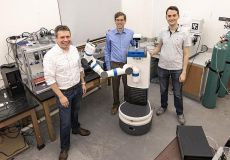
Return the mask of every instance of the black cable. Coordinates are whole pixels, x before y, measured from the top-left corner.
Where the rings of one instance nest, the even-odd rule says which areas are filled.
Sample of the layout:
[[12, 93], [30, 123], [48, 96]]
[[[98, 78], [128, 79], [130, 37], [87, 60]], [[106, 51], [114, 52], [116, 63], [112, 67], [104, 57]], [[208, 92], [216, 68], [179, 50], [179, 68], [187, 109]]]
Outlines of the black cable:
[[[18, 50], [17, 46], [18, 47], [16, 42], [15, 45], [15, 53], [16, 51], [15, 55], [15, 59], [16, 57], [15, 61], [21, 72], [23, 72], [25, 75], [26, 73], [23, 68], [22, 69], [23, 64], [19, 58], [18, 54]], [[24, 38], [26, 39], [29, 37]], [[15, 41], [17, 42], [17, 40]], [[20, 42], [21, 42], [21, 41], [20, 40]], [[17, 59], [17, 60], [16, 61], [16, 59]]]
[[[18, 137], [20, 133], [21, 129], [21, 125], [20, 127], [13, 126], [15, 127], [10, 127], [6, 129], [8, 133], [18, 133], [14, 136], [10, 136], [6, 133], [4, 131], [4, 136], [6, 136], [6, 137], [14, 139]], [[17, 129], [17, 131], [12, 131], [9, 129], [14, 128], [16, 127]]]
[[48, 32], [49, 30], [43, 27], [41, 27], [39, 31], [41, 32], [42, 31]]
[[[29, 38], [30, 38], [34, 35], [38, 38], [37, 34], [42, 31], [44, 31], [48, 32], [49, 30], [44, 27], [41, 27], [40, 29], [36, 31], [31, 33], [27, 32], [24, 32], [20, 35], [22, 36], [15, 36], [8, 37], [6, 38], [6, 42], [12, 44], [16, 44], [28, 39]], [[16, 42], [13, 43], [10, 41], [12, 37], [15, 39], [13, 40], [16, 40], [20, 38], [25, 38], [21, 40], [16, 43]], [[26, 36], [24, 36], [24, 34], [29, 34]]]
[[[14, 43], [13, 43], [9, 41], [10, 37], [6, 38], [6, 39], [8, 50], [8, 57], [9, 55], [12, 59], [13, 60], [15, 61], [18, 66], [20, 66], [18, 63], [19, 60], [20, 61], [17, 54], [17, 38], [16, 38]], [[10, 56], [9, 48], [9, 44], [16, 46], [15, 47], [15, 52], [16, 52], [14, 56], [14, 58]], [[11, 49], [12, 51], [12, 46]], [[18, 58], [18, 61], [17, 60]], [[8, 63], [9, 63], [9, 62], [8, 61]]]
[[[33, 132], [34, 133], [33, 127], [28, 126], [28, 124], [31, 124], [32, 123], [31, 120], [27, 119], [26, 125], [21, 124], [23, 123], [15, 124], [14, 126], [6, 127], [1, 130], [0, 131], [0, 135], [3, 135], [9, 138], [17, 138], [20, 132], [22, 132], [20, 133], [24, 136], [34, 136]], [[27, 133], [26, 131], [24, 132], [21, 131], [22, 128], [26, 126], [29, 127], [31, 130], [31, 132]], [[8, 133], [17, 133], [17, 135], [15, 136], [10, 136], [6, 134]]]
[[[50, 31], [44, 27], [41, 27], [38, 31], [31, 33], [27, 32], [23, 32], [20, 36], [15, 36], [7, 37], [6, 39], [8, 51], [8, 60], [6, 55], [5, 57], [7, 62], [9, 65], [9, 57], [13, 60], [15, 61], [21, 72], [24, 72], [22, 73], [26, 74], [26, 71], [22, 68], [23, 64], [19, 58], [18, 53], [18, 45], [19, 43], [28, 39], [34, 36], [36, 36], [37, 40], [39, 39], [37, 34], [40, 32], [45, 32], [43, 33], [47, 34], [53, 30], [51, 29]], [[11, 51], [13, 51], [12, 47], [16, 47], [14, 48], [15, 50], [13, 58], [10, 54]], [[22, 38], [24, 39], [19, 40], [17, 39]], [[12, 46], [10, 48], [10, 44], [14, 46]], [[15, 40], [14, 42], [11, 40]], [[26, 36], [24, 35], [27, 34]]]
[[15, 61], [15, 60], [10, 54], [11, 50], [12, 52], [12, 47], [9, 46], [9, 45], [14, 43], [7, 42], [9, 41], [7, 39], [10, 37], [6, 38], [7, 45], [7, 55], [5, 57], [8, 64], [9, 64], [9, 59], [7, 59], [7, 56], [11, 58], [11, 59]]

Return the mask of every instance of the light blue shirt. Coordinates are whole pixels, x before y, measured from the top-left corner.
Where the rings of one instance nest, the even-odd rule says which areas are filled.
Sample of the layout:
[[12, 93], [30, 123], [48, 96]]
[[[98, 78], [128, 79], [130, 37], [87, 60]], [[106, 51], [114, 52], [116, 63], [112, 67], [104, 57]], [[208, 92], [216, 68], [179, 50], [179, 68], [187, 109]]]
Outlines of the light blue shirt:
[[127, 57], [127, 53], [130, 45], [133, 44], [133, 36], [134, 32], [131, 30], [124, 28], [123, 32], [118, 32], [117, 29], [111, 30], [107, 32], [106, 37], [106, 42], [104, 56], [105, 54], [105, 60], [106, 66], [108, 70], [111, 69], [110, 63], [111, 61], [116, 62], [121, 62], [126, 63]]

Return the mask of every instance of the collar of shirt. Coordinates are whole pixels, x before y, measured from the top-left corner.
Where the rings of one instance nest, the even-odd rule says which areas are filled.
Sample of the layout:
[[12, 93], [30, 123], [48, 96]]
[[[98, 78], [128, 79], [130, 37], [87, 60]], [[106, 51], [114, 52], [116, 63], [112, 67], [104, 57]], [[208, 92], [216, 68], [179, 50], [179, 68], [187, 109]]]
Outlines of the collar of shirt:
[[171, 32], [170, 27], [168, 25], [168, 30], [170, 34], [170, 36], [174, 33], [179, 32], [181, 29], [181, 27], [178, 23], [178, 26], [175, 31], [176, 32]]
[[127, 29], [125, 27], [122, 32], [120, 32], [116, 29], [114, 30], [115, 32], [115, 34], [121, 34], [125, 33], [126, 34], [127, 33]]
[[65, 51], [61, 48], [60, 47], [57, 43], [55, 46], [58, 52], [56, 53], [59, 54], [64, 54], [65, 53], [66, 54], [67, 52], [68, 54], [71, 49], [71, 45], [69, 46], [69, 50], [67, 51]]

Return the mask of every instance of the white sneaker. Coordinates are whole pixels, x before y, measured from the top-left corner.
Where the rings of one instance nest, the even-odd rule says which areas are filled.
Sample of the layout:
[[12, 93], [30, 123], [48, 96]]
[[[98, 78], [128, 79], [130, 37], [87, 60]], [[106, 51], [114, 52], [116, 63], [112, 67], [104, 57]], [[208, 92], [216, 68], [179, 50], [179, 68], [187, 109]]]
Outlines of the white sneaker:
[[158, 116], [163, 114], [163, 113], [167, 110], [162, 107], [158, 108], [156, 111], [156, 115]]
[[180, 114], [182, 115], [177, 115], [177, 118], [180, 125], [184, 125], [185, 123], [185, 119], [184, 114]]

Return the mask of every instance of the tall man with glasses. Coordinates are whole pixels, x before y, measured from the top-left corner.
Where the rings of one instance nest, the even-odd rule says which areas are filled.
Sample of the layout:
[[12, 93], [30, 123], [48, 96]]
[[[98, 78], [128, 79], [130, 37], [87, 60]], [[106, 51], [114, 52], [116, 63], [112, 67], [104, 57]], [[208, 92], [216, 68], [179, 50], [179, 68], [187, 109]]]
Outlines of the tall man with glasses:
[[[127, 60], [127, 55], [128, 49], [130, 45], [132, 42], [133, 34], [134, 34], [132, 30], [125, 28], [124, 28], [126, 21], [126, 16], [125, 14], [121, 12], [117, 12], [114, 17], [116, 28], [107, 32], [106, 37], [105, 55], [105, 59], [107, 70], [117, 68], [121, 68], [126, 64]], [[124, 100], [126, 100], [128, 95], [127, 94], [127, 76], [125, 75], [121, 75], [123, 76], [117, 76], [112, 78], [113, 96], [113, 106], [111, 112], [112, 115], [115, 115], [117, 113], [120, 102], [119, 92], [120, 82], [121, 77], [122, 77], [123, 84], [124, 88]]]

